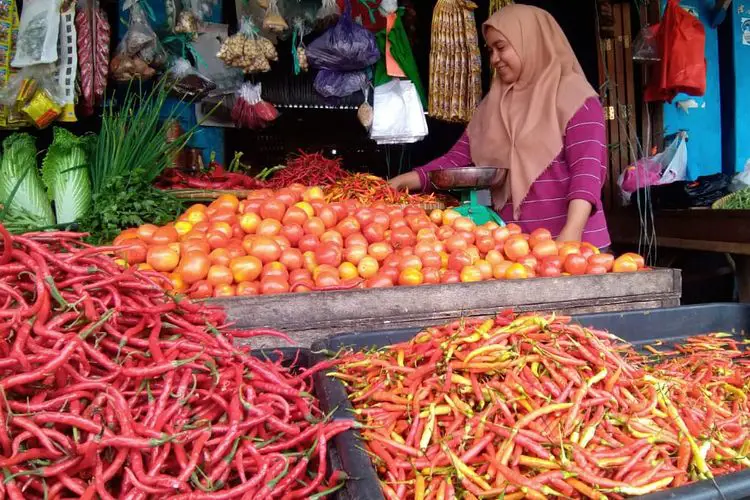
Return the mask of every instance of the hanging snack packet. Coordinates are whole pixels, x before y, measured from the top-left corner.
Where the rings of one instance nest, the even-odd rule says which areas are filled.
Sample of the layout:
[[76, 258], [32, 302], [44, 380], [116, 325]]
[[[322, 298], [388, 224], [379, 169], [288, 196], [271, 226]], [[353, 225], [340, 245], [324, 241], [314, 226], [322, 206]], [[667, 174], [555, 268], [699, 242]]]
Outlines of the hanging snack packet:
[[83, 0], [78, 4], [75, 20], [75, 26], [77, 37], [77, 53], [79, 69], [80, 92], [79, 103], [79, 113], [85, 116], [90, 116], [93, 112], [95, 106], [99, 106], [103, 103], [109, 70], [109, 54], [111, 29], [106, 14], [99, 4], [98, 0]]
[[269, 0], [269, 4], [263, 21], [263, 28], [268, 31], [278, 34], [286, 31], [290, 28], [280, 13], [278, 5], [278, 0]]
[[[0, 0], [0, 89], [4, 88], [11, 76], [11, 69], [10, 62], [15, 52], [14, 37], [14, 30], [17, 32], [19, 21], [16, 5], [14, 0]], [[9, 121], [12, 108], [0, 103], [0, 128], [11, 128], [15, 127]]]
[[292, 43], [292, 51], [294, 74], [298, 75], [302, 72], [307, 72], [309, 69], [309, 64], [307, 58], [305, 45], [303, 39], [311, 31], [302, 17], [296, 17], [292, 23], [293, 28]]
[[275, 49], [270, 41], [259, 36], [257, 28], [249, 17], [244, 17], [240, 25], [240, 31], [223, 42], [217, 55], [228, 66], [243, 68], [244, 72], [250, 74], [266, 72], [271, 70], [269, 60], [276, 60], [278, 56]]
[[322, 0], [322, 4], [316, 14], [316, 23], [318, 29], [324, 29], [336, 23], [337, 20], [341, 12], [340, 11], [336, 0]]
[[373, 109], [369, 102], [369, 86], [363, 89], [364, 101], [359, 107], [357, 113], [357, 117], [359, 121], [365, 129], [369, 131], [371, 129], [373, 121]]
[[261, 95], [261, 84], [254, 84], [247, 82], [242, 85], [236, 95], [235, 102], [232, 112], [232, 119], [236, 126], [257, 130], [264, 128], [278, 117], [278, 112], [272, 104], [262, 100]]
[[77, 34], [75, 27], [75, 8], [71, 5], [66, 11], [61, 14], [61, 23], [59, 35], [59, 52], [61, 56], [58, 61], [56, 67], [55, 76], [60, 93], [63, 100], [63, 110], [61, 115], [57, 120], [63, 122], [76, 122], [77, 120], [75, 113], [76, 81], [78, 66], [78, 51], [76, 50]]
[[60, 0], [25, 0], [21, 14], [17, 50], [11, 65], [20, 68], [41, 64], [47, 64], [55, 62], [58, 57], [58, 35], [60, 24]]

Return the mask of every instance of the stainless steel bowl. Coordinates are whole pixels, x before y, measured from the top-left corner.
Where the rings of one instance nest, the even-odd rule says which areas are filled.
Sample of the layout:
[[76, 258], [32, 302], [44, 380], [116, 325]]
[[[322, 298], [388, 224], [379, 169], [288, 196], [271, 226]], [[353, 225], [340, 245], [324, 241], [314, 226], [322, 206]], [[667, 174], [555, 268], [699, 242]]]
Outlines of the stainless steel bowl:
[[435, 188], [443, 190], [460, 189], [470, 188], [479, 189], [487, 188], [500, 181], [502, 174], [502, 169], [494, 167], [465, 167], [440, 170], [430, 171], [430, 179]]

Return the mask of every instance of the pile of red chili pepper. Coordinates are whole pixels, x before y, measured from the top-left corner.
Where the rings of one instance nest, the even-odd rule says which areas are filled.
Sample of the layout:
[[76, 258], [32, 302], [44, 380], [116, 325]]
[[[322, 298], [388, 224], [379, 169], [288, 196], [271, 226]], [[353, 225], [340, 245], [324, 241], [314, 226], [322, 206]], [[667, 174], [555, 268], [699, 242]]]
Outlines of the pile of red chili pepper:
[[750, 467], [750, 407], [748, 400], [750, 365], [740, 346], [715, 335], [701, 339], [708, 347], [699, 352], [683, 348], [683, 357], [650, 367], [634, 361], [634, 351], [611, 334], [574, 325], [565, 317], [531, 315], [518, 317], [506, 312], [489, 321], [471, 319], [425, 330], [411, 341], [369, 353], [355, 353], [345, 356], [334, 375], [347, 386], [357, 419], [363, 423], [366, 448], [377, 469], [386, 498], [444, 499], [463, 498], [541, 499], [551, 497], [604, 499], [643, 494]]
[[276, 189], [287, 187], [293, 184], [301, 184], [307, 186], [328, 186], [350, 174], [342, 168], [340, 159], [328, 159], [321, 153], [307, 153], [300, 151], [298, 155], [289, 159], [285, 167], [274, 174], [269, 181], [269, 188]]
[[327, 202], [332, 202], [353, 199], [367, 206], [380, 202], [393, 205], [435, 204], [438, 200], [435, 194], [412, 194], [395, 190], [391, 188], [386, 180], [370, 174], [362, 173], [355, 173], [347, 176], [337, 181], [326, 189]]
[[321, 498], [341, 485], [344, 473], [329, 470], [326, 461], [327, 444], [332, 437], [351, 427], [352, 422], [329, 422], [319, 409], [311, 392], [310, 376], [318, 367], [295, 372], [278, 362], [251, 357], [246, 349], [233, 346], [236, 339], [263, 335], [282, 335], [273, 331], [230, 331], [224, 324], [224, 312], [164, 295], [155, 281], [159, 275], [121, 269], [104, 253], [117, 249], [85, 246], [80, 234], [60, 232], [10, 236], [0, 224], [0, 461], [0, 498], [21, 499], [95, 498], [108, 499], [182, 498], [189, 499], [272, 498]]

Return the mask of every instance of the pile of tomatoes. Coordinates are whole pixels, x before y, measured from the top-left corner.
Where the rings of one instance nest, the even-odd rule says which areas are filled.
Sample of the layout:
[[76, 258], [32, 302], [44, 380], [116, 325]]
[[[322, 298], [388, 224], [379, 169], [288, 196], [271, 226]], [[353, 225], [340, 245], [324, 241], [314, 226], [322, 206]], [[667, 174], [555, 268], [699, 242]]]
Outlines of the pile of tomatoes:
[[512, 224], [503, 227], [491, 222], [480, 226], [451, 209], [427, 212], [415, 206], [361, 205], [355, 201], [327, 203], [322, 188], [294, 185], [275, 191], [264, 189], [254, 191], [243, 201], [232, 195], [223, 195], [209, 205], [194, 204], [173, 223], [162, 227], [147, 225], [126, 230], [113, 243], [124, 248], [118, 252], [122, 264], [157, 270], [167, 276], [173, 290], [197, 298], [238, 296], [355, 288], [466, 282], [489, 280], [638, 271], [645, 268], [643, 258], [635, 254], [626, 254], [616, 259], [587, 243], [556, 243], [548, 230], [539, 229], [530, 234], [522, 234], [519, 226]]

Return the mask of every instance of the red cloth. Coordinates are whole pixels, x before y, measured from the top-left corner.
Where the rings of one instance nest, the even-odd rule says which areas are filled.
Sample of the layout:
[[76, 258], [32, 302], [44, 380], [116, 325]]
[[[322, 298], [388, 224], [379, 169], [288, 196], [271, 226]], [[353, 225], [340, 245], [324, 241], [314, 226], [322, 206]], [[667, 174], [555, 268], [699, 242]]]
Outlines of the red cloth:
[[706, 92], [705, 29], [701, 21], [680, 6], [678, 0], [669, 0], [657, 33], [661, 61], [652, 69], [650, 81], [644, 96], [647, 101], [671, 101], [679, 93], [702, 97]]

